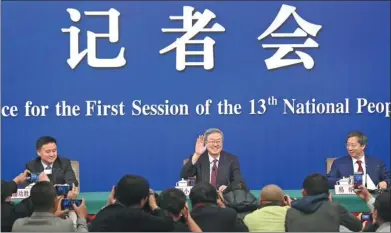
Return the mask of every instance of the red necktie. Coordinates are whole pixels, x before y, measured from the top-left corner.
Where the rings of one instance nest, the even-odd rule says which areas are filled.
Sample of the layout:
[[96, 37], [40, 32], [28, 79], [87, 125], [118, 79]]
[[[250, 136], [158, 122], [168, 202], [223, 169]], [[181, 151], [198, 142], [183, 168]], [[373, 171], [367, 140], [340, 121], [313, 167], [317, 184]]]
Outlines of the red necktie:
[[362, 165], [362, 161], [359, 160], [355, 162], [358, 164], [358, 168], [357, 172], [359, 172], [363, 173], [364, 172], [363, 169]]
[[213, 165], [211, 175], [211, 183], [216, 189], [217, 183], [216, 185], [217, 171], [217, 164], [216, 164], [218, 160], [214, 159], [216, 160], [213, 160]]

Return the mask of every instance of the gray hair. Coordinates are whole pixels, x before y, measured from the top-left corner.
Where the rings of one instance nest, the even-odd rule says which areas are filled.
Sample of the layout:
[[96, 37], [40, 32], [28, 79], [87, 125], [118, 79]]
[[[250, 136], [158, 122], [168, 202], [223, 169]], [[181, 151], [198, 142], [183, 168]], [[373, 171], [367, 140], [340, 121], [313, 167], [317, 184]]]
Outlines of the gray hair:
[[216, 128], [209, 128], [211, 129], [207, 129], [204, 134], [204, 140], [207, 141], [208, 136], [214, 133], [218, 133], [221, 134], [222, 138], [222, 140], [224, 140], [224, 136], [222, 131], [220, 129]]
[[359, 131], [352, 131], [354, 132], [350, 132], [347, 137], [347, 140], [352, 137], [357, 137], [358, 141], [361, 146], [366, 146], [368, 142], [368, 138], [364, 135], [365, 134]]

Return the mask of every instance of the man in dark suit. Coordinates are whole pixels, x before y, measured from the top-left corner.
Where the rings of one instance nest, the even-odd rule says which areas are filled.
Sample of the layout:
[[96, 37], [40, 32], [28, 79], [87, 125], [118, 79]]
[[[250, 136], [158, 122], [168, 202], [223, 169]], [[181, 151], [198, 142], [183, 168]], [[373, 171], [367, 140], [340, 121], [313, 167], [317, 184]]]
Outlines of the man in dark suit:
[[192, 208], [191, 215], [194, 220], [203, 232], [248, 232], [248, 229], [241, 219], [239, 219], [235, 210], [231, 208], [227, 208], [218, 196], [216, 189], [208, 182], [202, 181], [195, 185], [191, 190], [189, 197], [192, 204]]
[[196, 182], [205, 181], [210, 182], [214, 187], [220, 191], [223, 191], [232, 181], [241, 181], [243, 180], [240, 169], [239, 163], [237, 157], [222, 150], [223, 148], [223, 133], [218, 129], [208, 129], [203, 136], [199, 136], [197, 140], [194, 153], [183, 167], [180, 174], [181, 178], [187, 179], [190, 177], [196, 176]]
[[66, 184], [78, 186], [78, 182], [76, 178], [75, 174], [71, 166], [71, 162], [68, 158], [59, 157], [57, 153], [57, 143], [55, 139], [49, 136], [45, 136], [38, 139], [36, 143], [36, 148], [38, 157], [26, 164], [26, 169], [30, 171], [30, 173], [38, 173], [45, 172], [48, 176], [52, 184]]
[[[142, 177], [134, 175], [124, 175], [113, 189], [109, 197], [108, 205], [99, 212], [91, 223], [89, 229], [90, 232], [168, 232], [174, 230], [173, 220], [171, 217], [165, 216], [164, 211], [158, 207], [156, 201], [154, 193], [150, 189], [148, 181]], [[152, 212], [151, 214], [144, 212], [142, 209], [144, 205], [149, 205]]]
[[346, 144], [349, 156], [342, 157], [335, 160], [332, 165], [331, 169], [328, 175], [329, 188], [333, 188], [337, 181], [343, 177], [347, 177], [352, 175], [356, 172], [360, 172], [364, 174], [363, 177], [363, 184], [368, 186], [369, 189], [375, 189], [377, 185], [381, 189], [387, 189], [387, 170], [384, 162], [378, 158], [366, 155], [365, 155], [364, 151], [366, 147], [368, 140], [366, 136], [362, 133], [357, 131], [349, 134], [347, 138], [347, 144]]
[[188, 208], [186, 195], [183, 191], [175, 188], [170, 188], [163, 191], [159, 196], [159, 206], [165, 211], [166, 215], [172, 217], [174, 226], [174, 232], [202, 232], [202, 231], [192, 218]]
[[14, 222], [19, 218], [27, 217], [31, 215], [33, 211], [32, 210], [29, 198], [24, 199], [24, 200], [17, 204], [13, 203], [11, 199], [12, 194], [17, 192], [17, 185], [23, 184], [26, 180], [29, 174], [27, 170], [25, 172], [20, 174], [11, 181], [8, 182], [4, 180], [1, 180], [1, 232], [11, 232]]

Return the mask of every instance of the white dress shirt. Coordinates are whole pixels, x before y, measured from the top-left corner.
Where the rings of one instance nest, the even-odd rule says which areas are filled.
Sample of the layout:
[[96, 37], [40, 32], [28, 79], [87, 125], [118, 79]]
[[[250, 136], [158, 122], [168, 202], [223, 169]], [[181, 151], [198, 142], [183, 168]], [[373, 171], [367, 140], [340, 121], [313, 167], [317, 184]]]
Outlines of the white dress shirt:
[[[366, 173], [366, 168], [365, 155], [360, 159], [359, 160], [362, 161], [361, 165], [363, 169], [363, 185], [367, 184], [367, 189], [371, 189], [372, 190], [376, 189], [376, 186], [369, 175], [369, 174]], [[357, 164], [358, 159], [352, 158], [353, 164], [354, 172], [357, 172], [359, 167], [358, 162]]]
[[[42, 164], [44, 169], [44, 173], [48, 175], [52, 174], [53, 164], [49, 165], [45, 164], [42, 160], [41, 162]], [[50, 166], [50, 169], [46, 169], [46, 168]]]
[[[208, 154], [209, 158], [210, 166], [210, 182], [211, 184], [211, 179], [213, 167], [213, 160], [214, 162], [215, 158]], [[218, 169], [220, 154], [216, 159], [217, 159], [216, 166]]]

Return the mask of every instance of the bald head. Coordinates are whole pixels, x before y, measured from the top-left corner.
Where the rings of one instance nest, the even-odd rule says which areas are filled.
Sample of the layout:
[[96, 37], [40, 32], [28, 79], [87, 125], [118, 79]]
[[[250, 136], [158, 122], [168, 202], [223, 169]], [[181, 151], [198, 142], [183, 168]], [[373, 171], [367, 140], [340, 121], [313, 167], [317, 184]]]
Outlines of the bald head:
[[284, 194], [282, 190], [279, 186], [275, 185], [266, 185], [261, 191], [260, 195], [260, 199], [263, 201], [279, 201], [283, 200], [284, 196]]

